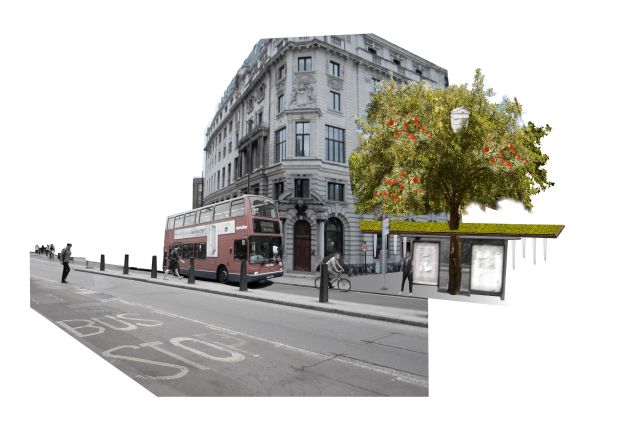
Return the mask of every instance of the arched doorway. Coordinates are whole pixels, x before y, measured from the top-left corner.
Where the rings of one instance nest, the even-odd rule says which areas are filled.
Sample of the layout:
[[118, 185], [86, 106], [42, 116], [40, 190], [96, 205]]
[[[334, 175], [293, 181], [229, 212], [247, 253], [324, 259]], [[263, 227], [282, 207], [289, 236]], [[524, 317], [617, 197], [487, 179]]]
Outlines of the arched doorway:
[[329, 255], [337, 252], [344, 256], [344, 228], [342, 223], [339, 219], [332, 217], [325, 222], [325, 255]]
[[293, 255], [294, 259], [294, 270], [307, 271], [311, 271], [311, 229], [308, 221], [301, 220], [296, 222], [294, 229], [294, 251]]

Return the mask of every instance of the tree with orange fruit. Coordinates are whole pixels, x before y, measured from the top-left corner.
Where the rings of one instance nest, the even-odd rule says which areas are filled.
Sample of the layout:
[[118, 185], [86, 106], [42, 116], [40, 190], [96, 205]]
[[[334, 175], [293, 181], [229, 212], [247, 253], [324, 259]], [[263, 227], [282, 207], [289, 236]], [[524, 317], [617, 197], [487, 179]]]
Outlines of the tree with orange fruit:
[[[528, 211], [532, 209], [531, 196], [553, 185], [548, 179], [544, 166], [549, 158], [541, 150], [541, 139], [551, 131], [550, 125], [539, 127], [530, 122], [524, 125], [521, 118], [522, 108], [518, 101], [505, 98], [499, 103], [489, 102], [494, 91], [484, 88], [484, 76], [477, 69], [471, 89], [467, 85], [451, 86], [444, 89], [436, 89], [421, 83], [398, 84], [392, 81], [383, 84], [369, 104], [366, 115], [357, 120], [363, 133], [359, 147], [349, 158], [352, 191], [357, 198], [356, 209], [358, 213], [372, 213], [379, 206], [383, 213], [394, 215], [420, 214], [447, 212], [449, 216], [449, 230], [458, 230], [464, 209], [475, 202], [483, 209], [497, 209], [499, 201], [509, 198], [521, 202]], [[459, 294], [461, 281], [461, 241], [458, 234], [451, 234], [448, 293]], [[451, 129], [450, 112], [463, 106], [470, 113], [467, 126], [456, 133]]]

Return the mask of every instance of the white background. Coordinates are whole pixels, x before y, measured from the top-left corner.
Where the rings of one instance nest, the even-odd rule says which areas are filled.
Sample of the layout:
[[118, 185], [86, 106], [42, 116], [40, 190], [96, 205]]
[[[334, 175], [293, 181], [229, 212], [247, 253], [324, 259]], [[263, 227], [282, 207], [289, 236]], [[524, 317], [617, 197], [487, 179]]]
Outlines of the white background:
[[[190, 442], [220, 445], [556, 445], [630, 445], [630, 341], [630, 292], [627, 265], [629, 250], [630, 94], [629, 17], [618, 2], [523, 2], [511, 7], [508, 2], [348, 2], [323, 0], [318, 2], [46, 2], [3, 2], [0, 8], [0, 132], [3, 253], [2, 396], [4, 445], [180, 445]], [[547, 168], [555, 187], [534, 198], [535, 210], [530, 214], [508, 203], [498, 212], [471, 209], [466, 222], [546, 223], [567, 225], [560, 238], [550, 243], [546, 264], [539, 245], [537, 265], [533, 265], [530, 242], [526, 259], [518, 258], [516, 271], [508, 271], [507, 305], [495, 306], [434, 300], [430, 304], [430, 397], [425, 399], [157, 399], [29, 308], [29, 251], [38, 243], [73, 244], [73, 255], [118, 262], [129, 252], [132, 265], [146, 265], [162, 248], [164, 216], [191, 207], [191, 179], [202, 174], [204, 132], [226, 87], [259, 38], [372, 32], [447, 69], [451, 84], [471, 82], [476, 67], [482, 68], [488, 86], [523, 103], [526, 120], [553, 126], [543, 148], [550, 158]]]

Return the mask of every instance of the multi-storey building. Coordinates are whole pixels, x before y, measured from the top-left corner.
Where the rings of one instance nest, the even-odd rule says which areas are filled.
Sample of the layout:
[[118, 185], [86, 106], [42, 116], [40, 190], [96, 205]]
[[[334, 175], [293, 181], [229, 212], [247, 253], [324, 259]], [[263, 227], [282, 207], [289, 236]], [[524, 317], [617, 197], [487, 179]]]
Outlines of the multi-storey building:
[[198, 208], [203, 206], [203, 195], [204, 177], [194, 177], [193, 181], [192, 200], [193, 208]]
[[[373, 34], [264, 39], [258, 42], [228, 87], [206, 132], [204, 180], [204, 205], [247, 193], [265, 195], [278, 200], [284, 235], [284, 259], [286, 270], [313, 271], [324, 256], [332, 251], [342, 252], [346, 265], [363, 266], [365, 262], [372, 265], [381, 245], [380, 237], [363, 235], [359, 232], [358, 220], [368, 217], [356, 215], [349, 178], [348, 157], [360, 142], [355, 118], [363, 114], [380, 81], [392, 78], [398, 81], [426, 81], [439, 89], [449, 85], [446, 70]], [[389, 241], [387, 249], [391, 257], [401, 250], [400, 241]], [[429, 219], [421, 215], [418, 220]]]

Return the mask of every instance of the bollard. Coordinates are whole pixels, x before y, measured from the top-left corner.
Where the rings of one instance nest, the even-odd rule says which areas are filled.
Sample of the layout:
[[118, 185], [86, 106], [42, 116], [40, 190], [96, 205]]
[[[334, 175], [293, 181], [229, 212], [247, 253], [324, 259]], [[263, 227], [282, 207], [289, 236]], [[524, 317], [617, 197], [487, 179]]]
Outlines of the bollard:
[[100, 260], [100, 271], [105, 271], [105, 257], [102, 253], [101, 255]]
[[190, 261], [188, 275], [188, 283], [190, 284], [194, 284], [195, 282], [195, 277], [194, 258], [192, 257], [188, 260]]
[[151, 278], [157, 278], [157, 256], [153, 255], [155, 256], [152, 256], [152, 261]]
[[328, 289], [329, 291], [328, 283], [329, 285], [328, 278], [328, 267], [326, 263], [320, 265], [321, 270], [320, 287], [319, 298], [319, 302], [324, 303], [328, 303]]
[[124, 259], [123, 274], [125, 275], [129, 274], [129, 255], [127, 254], [126, 253]]
[[246, 260], [242, 260], [241, 264], [240, 277], [240, 291], [248, 291], [247, 282], [247, 267]]

